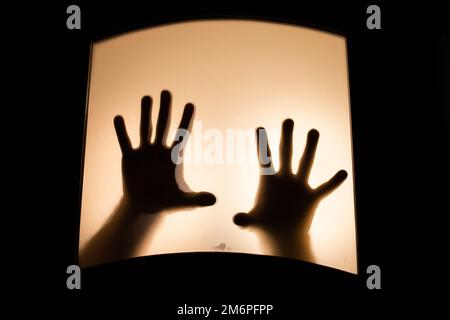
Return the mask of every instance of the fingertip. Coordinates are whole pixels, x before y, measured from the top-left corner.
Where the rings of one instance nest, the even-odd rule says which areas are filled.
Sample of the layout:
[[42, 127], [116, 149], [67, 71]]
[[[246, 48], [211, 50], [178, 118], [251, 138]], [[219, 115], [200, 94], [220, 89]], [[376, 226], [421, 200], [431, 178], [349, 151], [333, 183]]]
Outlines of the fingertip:
[[161, 97], [164, 98], [170, 98], [171, 96], [171, 94], [169, 90], [165, 89], [161, 91]]
[[185, 105], [185, 109], [187, 113], [188, 112], [192, 114], [194, 112], [195, 108], [194, 104], [192, 103], [188, 103]]
[[143, 96], [141, 100], [142, 104], [143, 105], [147, 105], [151, 104], [152, 100], [152, 98], [148, 95], [144, 95], [146, 96]]
[[342, 181], [346, 179], [348, 176], [348, 174], [346, 170], [340, 170], [339, 172], [338, 170], [337, 177], [338, 178], [340, 179], [338, 180], [342, 180]]
[[259, 139], [262, 137], [267, 137], [267, 135], [266, 131], [264, 127], [257, 127], [256, 130], [256, 138]]
[[294, 125], [294, 121], [290, 118], [283, 120], [283, 128], [288, 130], [292, 129]]
[[197, 195], [197, 200], [199, 205], [202, 206], [211, 206], [215, 204], [217, 200], [215, 196], [211, 193], [207, 192], [202, 192]]
[[122, 116], [120, 115], [116, 115], [114, 118], [114, 124], [116, 127], [122, 125], [124, 122], [124, 120]]
[[244, 213], [238, 213], [233, 217], [233, 221], [236, 225], [244, 227], [249, 225], [250, 223], [250, 218], [248, 214]]
[[311, 139], [317, 140], [319, 138], [320, 134], [318, 130], [316, 129], [311, 129], [308, 133], [308, 137]]

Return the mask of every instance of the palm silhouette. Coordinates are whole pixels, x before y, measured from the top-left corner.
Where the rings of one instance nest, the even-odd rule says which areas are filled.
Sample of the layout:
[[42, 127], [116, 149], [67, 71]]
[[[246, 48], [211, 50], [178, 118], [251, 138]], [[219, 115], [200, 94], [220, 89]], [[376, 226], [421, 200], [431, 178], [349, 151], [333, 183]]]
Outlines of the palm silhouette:
[[141, 103], [140, 144], [138, 148], [133, 149], [125, 127], [124, 119], [120, 116], [115, 116], [114, 123], [122, 154], [123, 193], [125, 197], [133, 208], [146, 213], [155, 213], [165, 209], [181, 207], [206, 206], [214, 204], [216, 200], [213, 194], [206, 192], [187, 192], [180, 189], [180, 185], [186, 186], [182, 172], [182, 163], [174, 163], [175, 147], [180, 143], [186, 143], [188, 137], [187, 133], [191, 124], [194, 111], [194, 106], [190, 103], [186, 104], [178, 130], [177, 139], [170, 146], [166, 146], [166, 139], [170, 117], [171, 95], [169, 91], [162, 91], [160, 107], [156, 128], [155, 139], [151, 144], [152, 127], [151, 122], [152, 99], [148, 96], [143, 97]]
[[[313, 218], [316, 207], [322, 199], [337, 188], [347, 178], [347, 172], [342, 170], [337, 173], [328, 181], [314, 189], [310, 187], [308, 182], [318, 142], [319, 132], [313, 129], [308, 134], [307, 143], [296, 174], [292, 173], [291, 163], [292, 157], [292, 139], [294, 122], [290, 119], [283, 121], [280, 145], [280, 169], [276, 173], [273, 167], [270, 150], [267, 141], [267, 134], [265, 128], [258, 128], [256, 132], [258, 155], [262, 172], [260, 179], [258, 191], [254, 206], [249, 213], [240, 213], [234, 216], [234, 222], [240, 226], [253, 226], [261, 229], [266, 232], [276, 241], [286, 243], [283, 239], [293, 240], [297, 235], [307, 234]], [[267, 149], [267, 155], [263, 151]]]

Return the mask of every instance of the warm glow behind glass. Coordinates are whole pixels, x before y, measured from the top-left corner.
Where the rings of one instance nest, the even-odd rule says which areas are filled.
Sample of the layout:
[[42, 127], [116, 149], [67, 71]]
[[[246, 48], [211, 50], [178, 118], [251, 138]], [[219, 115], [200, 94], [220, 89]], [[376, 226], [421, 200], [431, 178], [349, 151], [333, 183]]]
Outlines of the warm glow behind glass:
[[[129, 135], [134, 146], [138, 144], [140, 109], [140, 98], [148, 93], [154, 99], [152, 116], [155, 123], [159, 107], [159, 95], [162, 89], [169, 89], [173, 95], [171, 131], [176, 129], [185, 103], [192, 102], [196, 105], [195, 121], [188, 148], [188, 152], [184, 170], [187, 184], [195, 191], [209, 191], [217, 196], [218, 202], [211, 207], [165, 214], [161, 223], [141, 246], [136, 255], [219, 250], [260, 254], [271, 254], [271, 250], [253, 232], [238, 228], [231, 219], [238, 212], [245, 212], [252, 208], [258, 182], [258, 169], [254, 131], [257, 126], [264, 126], [267, 130], [276, 168], [278, 164], [278, 148], [281, 124], [284, 119], [291, 118], [295, 121], [293, 169], [296, 169], [309, 129], [316, 128], [321, 134], [310, 181], [313, 187], [327, 180], [340, 169], [345, 169], [349, 175], [346, 181], [334, 192], [322, 201], [315, 215], [311, 231], [315, 262], [354, 273], [357, 269], [349, 92], [347, 73], [346, 41], [344, 37], [307, 28], [274, 23], [232, 20], [211, 20], [171, 24], [129, 33], [98, 42], [93, 45], [83, 183], [80, 235], [81, 249], [112, 213], [122, 194], [121, 169], [121, 155], [113, 124], [114, 115], [121, 114], [125, 119]], [[223, 163], [195, 163], [195, 152], [208, 152], [208, 146], [212, 140], [225, 135], [225, 129], [251, 130], [250, 137], [246, 141], [246, 153], [242, 164], [231, 161], [232, 155], [223, 147]]]

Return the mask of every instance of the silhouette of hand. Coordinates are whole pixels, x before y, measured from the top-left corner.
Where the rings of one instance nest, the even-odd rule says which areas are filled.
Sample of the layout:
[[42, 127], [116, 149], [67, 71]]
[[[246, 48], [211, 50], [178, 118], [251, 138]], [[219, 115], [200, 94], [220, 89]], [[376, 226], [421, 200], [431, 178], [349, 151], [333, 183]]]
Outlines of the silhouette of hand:
[[190, 103], [186, 104], [178, 130], [178, 140], [173, 142], [170, 146], [166, 146], [166, 139], [170, 115], [171, 95], [169, 91], [162, 91], [160, 107], [156, 128], [155, 139], [151, 144], [152, 127], [151, 122], [152, 99], [148, 96], [143, 97], [141, 103], [140, 144], [138, 148], [133, 149], [125, 127], [124, 119], [120, 116], [115, 116], [114, 123], [122, 154], [123, 193], [126, 199], [135, 210], [146, 213], [155, 213], [165, 209], [181, 207], [206, 206], [213, 205], [217, 199], [213, 194], [206, 192], [185, 192], [180, 189], [179, 185], [186, 185], [182, 172], [182, 163], [175, 164], [172, 154], [176, 155], [174, 148], [180, 142], [186, 143], [188, 136], [188, 132], [194, 112], [194, 106]]
[[262, 172], [260, 179], [258, 191], [254, 207], [247, 213], [239, 213], [234, 216], [234, 222], [240, 226], [253, 226], [266, 232], [275, 243], [275, 248], [286, 255], [298, 257], [298, 253], [292, 251], [299, 247], [294, 243], [307, 235], [313, 218], [314, 212], [320, 201], [338, 187], [347, 178], [347, 171], [341, 170], [328, 181], [314, 189], [309, 186], [308, 181], [318, 142], [319, 132], [313, 129], [308, 134], [306, 146], [299, 165], [298, 172], [294, 174], [291, 167], [292, 151], [293, 120], [288, 119], [283, 122], [280, 146], [280, 171], [275, 172], [271, 159], [271, 155], [267, 140], [267, 134], [265, 128], [258, 128], [256, 133], [258, 156]]

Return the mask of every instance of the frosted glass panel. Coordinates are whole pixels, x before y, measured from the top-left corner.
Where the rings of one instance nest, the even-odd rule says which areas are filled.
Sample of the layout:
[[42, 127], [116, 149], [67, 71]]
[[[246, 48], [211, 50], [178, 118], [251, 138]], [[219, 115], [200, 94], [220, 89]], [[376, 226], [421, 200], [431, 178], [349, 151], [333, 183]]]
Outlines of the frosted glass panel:
[[[235, 252], [272, 255], [273, 251], [259, 234], [233, 224], [233, 216], [239, 212], [246, 212], [252, 208], [257, 190], [259, 173], [254, 132], [257, 127], [264, 126], [267, 130], [276, 168], [278, 164], [278, 149], [282, 121], [287, 118], [294, 119], [293, 166], [295, 170], [305, 145], [307, 133], [313, 127], [321, 133], [309, 184], [314, 187], [327, 180], [339, 170], [344, 168], [348, 173], [348, 178], [339, 188], [323, 200], [318, 207], [310, 230], [313, 262], [354, 273], [357, 273], [351, 130], [346, 41], [342, 36], [297, 26], [255, 21], [233, 20], [207, 20], [172, 24], [135, 31], [94, 43], [91, 63], [87, 126], [83, 181], [80, 235], [80, 251], [103, 225], [122, 197], [121, 154], [112, 119], [119, 114], [124, 117], [133, 146], [139, 145], [140, 98], [146, 94], [153, 97], [152, 119], [155, 123], [158, 114], [160, 92], [164, 89], [171, 90], [173, 97], [169, 141], [173, 137], [186, 103], [191, 101], [196, 108], [192, 131], [186, 151], [184, 166], [185, 179], [192, 190], [213, 192], [217, 198], [217, 203], [209, 207], [160, 213], [161, 219], [156, 227], [151, 229], [136, 251], [135, 256], [180, 252], [208, 251]], [[233, 136], [236, 132], [245, 133], [239, 141]]]

